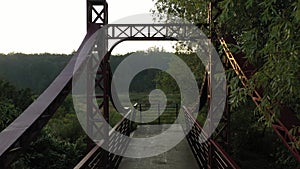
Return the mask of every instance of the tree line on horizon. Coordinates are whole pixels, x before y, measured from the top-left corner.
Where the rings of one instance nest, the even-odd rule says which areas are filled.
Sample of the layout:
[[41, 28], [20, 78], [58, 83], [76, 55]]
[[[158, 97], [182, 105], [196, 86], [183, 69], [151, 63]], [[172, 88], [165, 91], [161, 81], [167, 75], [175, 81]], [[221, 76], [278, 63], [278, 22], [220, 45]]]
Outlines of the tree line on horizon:
[[[8, 55], [0, 54], [0, 128], [0, 132], [4, 129], [16, 118], [46, 89], [65, 66], [71, 58], [71, 55], [57, 54], [36, 54], [30, 55], [18, 53], [14, 53]], [[67, 98], [44, 128], [36, 140], [32, 142], [28, 150], [23, 154], [12, 164], [12, 168], [41, 168], [69, 168], [74, 167], [85, 154], [86, 148], [86, 136], [81, 127], [77, 119], [73, 106], [72, 97], [68, 96]], [[152, 90], [158, 87], [163, 89], [168, 94], [172, 94], [177, 92], [176, 83], [171, 77], [161, 71], [150, 69], [141, 72], [134, 78], [130, 87], [130, 92], [134, 93], [132, 98], [140, 101], [140, 97], [144, 98]], [[192, 59], [196, 55], [187, 55], [181, 54], [180, 57], [188, 62], [189, 66], [194, 67], [191, 69], [198, 70], [196, 75], [201, 75], [204, 69], [203, 65], [199, 64]], [[112, 71], [130, 54], [111, 56], [111, 67]], [[200, 85], [203, 77], [199, 76], [198, 80]], [[142, 53], [151, 56], [151, 51]]]
[[[248, 87], [244, 87], [231, 68], [227, 72], [228, 85], [231, 91], [229, 96], [231, 117], [230, 130], [231, 130], [229, 153], [241, 168], [250, 169], [260, 168], [289, 169], [300, 168], [299, 164], [284, 146], [278, 137], [270, 127], [272, 121], [265, 118], [267, 112], [258, 110], [265, 110], [272, 105], [268, 99], [287, 105], [300, 114], [300, 78], [299, 74], [300, 68], [299, 46], [300, 42], [300, 1], [294, 0], [269, 0], [265, 1], [251, 0], [238, 1], [234, 0], [224, 0], [216, 4], [218, 8], [214, 8], [213, 13], [219, 15], [213, 24], [216, 34], [232, 34], [236, 39], [238, 44], [229, 46], [231, 50], [245, 53], [248, 63], [254, 65], [257, 69]], [[19, 89], [25, 87], [31, 89], [25, 93], [34, 92], [33, 96], [42, 92], [54, 79], [71, 57], [67, 55], [55, 56], [44, 54], [33, 56], [14, 53], [10, 55], [0, 55], [0, 78], [5, 79], [14, 85]], [[154, 13], [161, 14], [171, 14], [188, 20], [193, 23], [207, 23], [207, 0], [157, 0]], [[63, 118], [58, 115], [58, 120], [53, 120], [51, 135], [56, 137], [50, 143], [59, 143], [58, 146], [72, 144], [66, 152], [52, 147], [48, 149], [50, 157], [36, 150], [31, 152], [38, 154], [28, 156], [23, 162], [34, 165], [42, 165], [37, 162], [41, 159], [49, 159], [49, 165], [54, 165], [52, 160], [63, 158], [60, 154], [76, 154], [71, 147], [77, 146], [72, 141], [72, 132], [62, 131], [54, 127], [62, 124], [61, 118], [67, 121], [70, 126], [64, 128], [68, 130], [76, 127], [72, 113], [66, 113]], [[132, 88], [133, 92], [142, 92], [150, 90], [154, 87], [159, 87], [168, 93], [177, 92], [178, 88], [172, 78], [162, 72], [145, 71], [136, 78]], [[13, 119], [22, 110], [13, 103], [17, 102], [16, 95], [8, 95], [9, 100], [1, 104], [5, 118], [9, 111], [16, 115], [7, 118]], [[262, 104], [258, 109], [247, 94], [254, 88], [263, 88], [265, 93]], [[125, 57], [112, 57], [111, 66], [116, 67]], [[191, 62], [190, 66], [200, 70], [196, 62], [187, 58], [185, 62]], [[203, 70], [201, 70], [197, 75], [199, 83]], [[220, 55], [224, 56], [221, 48], [217, 48]], [[6, 87], [2, 85], [2, 91], [10, 91]], [[281, 114], [277, 114], [272, 120], [277, 119]], [[57, 138], [64, 140], [69, 143], [60, 142]], [[60, 163], [61, 167], [68, 164]], [[176, 69], [172, 65], [169, 69]], [[300, 137], [296, 138], [300, 141]]]

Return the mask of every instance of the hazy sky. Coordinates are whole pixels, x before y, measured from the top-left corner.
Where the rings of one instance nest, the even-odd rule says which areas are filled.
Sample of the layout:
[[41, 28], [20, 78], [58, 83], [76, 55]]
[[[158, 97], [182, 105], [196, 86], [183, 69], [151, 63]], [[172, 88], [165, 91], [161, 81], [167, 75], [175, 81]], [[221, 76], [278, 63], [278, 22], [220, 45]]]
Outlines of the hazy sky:
[[[29, 53], [41, 53], [45, 52], [56, 53], [70, 53], [78, 48], [86, 32], [86, 0], [0, 0], [0, 53], [18, 52]], [[109, 7], [109, 24], [123, 17], [143, 13], [148, 13], [154, 6], [154, 2], [151, 0], [107, 0]], [[127, 46], [136, 46], [134, 47], [127, 48], [127, 50], [141, 50], [149, 47], [146, 42], [142, 45], [138, 45], [127, 42], [125, 42]], [[121, 46], [116, 49], [115, 53], [121, 53], [128, 52]], [[153, 42], [149, 42], [148, 44], [153, 44]]]

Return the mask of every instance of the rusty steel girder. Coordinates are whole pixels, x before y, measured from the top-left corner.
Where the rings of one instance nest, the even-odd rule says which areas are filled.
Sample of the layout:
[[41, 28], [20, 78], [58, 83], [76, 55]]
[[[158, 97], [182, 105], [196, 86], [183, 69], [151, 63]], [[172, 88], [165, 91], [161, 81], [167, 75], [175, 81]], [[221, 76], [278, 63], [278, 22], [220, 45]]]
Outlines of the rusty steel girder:
[[[296, 159], [296, 160], [300, 162], [300, 150], [295, 147], [290, 144], [296, 142], [296, 138], [288, 131], [294, 126], [300, 126], [300, 120], [296, 117], [296, 113], [289, 108], [283, 105], [280, 105], [280, 115], [282, 116], [273, 123], [272, 122], [272, 127], [283, 143], [293, 155]], [[245, 88], [248, 81], [256, 71], [256, 70], [251, 64], [247, 64], [243, 53], [233, 54], [228, 47], [227, 43], [235, 43], [235, 40], [231, 37], [224, 38], [219, 36], [219, 40], [232, 67], [235, 71]], [[257, 90], [257, 89], [252, 92], [251, 97], [254, 103], [258, 106], [261, 104], [263, 93], [263, 89]], [[271, 109], [267, 109], [271, 117], [274, 113]]]

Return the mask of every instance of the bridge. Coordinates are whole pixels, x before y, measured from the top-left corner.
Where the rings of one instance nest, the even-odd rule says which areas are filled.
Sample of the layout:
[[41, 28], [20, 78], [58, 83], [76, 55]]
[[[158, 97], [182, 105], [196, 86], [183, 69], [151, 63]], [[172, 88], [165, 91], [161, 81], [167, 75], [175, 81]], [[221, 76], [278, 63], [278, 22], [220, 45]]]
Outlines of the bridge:
[[[101, 168], [106, 169], [123, 168], [133, 168], [136, 164], [150, 168], [155, 161], [159, 161], [157, 165], [169, 166], [170, 169], [178, 159], [173, 158], [185, 156], [187, 159], [180, 163], [181, 167], [210, 168], [232, 168], [237, 169], [239, 167], [225, 150], [229, 143], [229, 119], [230, 112], [226, 108], [221, 121], [213, 137], [209, 137], [203, 132], [203, 128], [190, 111], [190, 107], [180, 106], [184, 111], [184, 119], [185, 125], [190, 127], [192, 131], [185, 131], [179, 124], [174, 132], [183, 131], [186, 135], [185, 139], [173, 149], [157, 157], [135, 160], [115, 154], [109, 152], [103, 149], [102, 145], [109, 145], [109, 149], [119, 149], [123, 152], [128, 151], [128, 145], [133, 144], [127, 139], [121, 139], [119, 133], [131, 137], [136, 137], [147, 135], [147, 125], [152, 125], [154, 124], [139, 125], [135, 131], [133, 128], [133, 122], [129, 119], [143, 118], [137, 107], [121, 110], [125, 117], [120, 121], [109, 131], [108, 128], [102, 128], [94, 125], [95, 121], [100, 122], [95, 112], [100, 110], [106, 121], [109, 121], [109, 102], [116, 106], [119, 105], [118, 100], [113, 102], [111, 90], [111, 71], [109, 67], [109, 61], [111, 52], [114, 46], [108, 49], [108, 43], [104, 41], [99, 44], [93, 44], [95, 52], [102, 52], [104, 57], [101, 62], [100, 66], [90, 65], [87, 74], [89, 88], [96, 88], [101, 91], [95, 96], [100, 101], [95, 105], [89, 97], [85, 100], [89, 103], [87, 107], [88, 131], [92, 135], [100, 132], [104, 135], [108, 136], [106, 140], [101, 140], [96, 144], [90, 141], [88, 145], [89, 152], [85, 156], [74, 168]], [[130, 40], [177, 40], [185, 37], [179, 37], [177, 31], [184, 30], [183, 34], [194, 31], [192, 25], [161, 24], [151, 25], [153, 24], [108, 25], [108, 5], [106, 0], [87, 0], [87, 33], [78, 50], [67, 65], [56, 79], [52, 83], [16, 120], [0, 133], [0, 168], [10, 168], [10, 164], [17, 159], [19, 154], [25, 151], [33, 140], [47, 123], [57, 109], [63, 102], [66, 97], [72, 90], [72, 81], [76, 80], [73, 74], [81, 69], [81, 64], [76, 63], [77, 58], [81, 58], [83, 64], [93, 51], [87, 51], [85, 45], [89, 44], [99, 29], [106, 28], [107, 34], [107, 38], [118, 40], [115, 46], [123, 41]], [[255, 67], [246, 63], [243, 53], [233, 53], [228, 47], [229, 44], [236, 44], [236, 41], [232, 35], [223, 34], [213, 35], [209, 39], [217, 39], [219, 43], [223, 48], [230, 66], [233, 68], [245, 87], [248, 81], [256, 71]], [[289, 143], [295, 142], [295, 138], [288, 132], [294, 125], [299, 126], [300, 122], [296, 117], [296, 113], [286, 106], [280, 105], [281, 117], [271, 125], [282, 142], [300, 163], [300, 151]], [[201, 97], [199, 105], [200, 109], [211, 99], [210, 87], [211, 74], [207, 70], [200, 93]], [[253, 101], [258, 107], [261, 103], [261, 99], [264, 94], [263, 89], [257, 89], [251, 95]], [[93, 84], [91, 72], [97, 71], [97, 76]], [[177, 105], [173, 110], [176, 118], [179, 107]], [[155, 133], [161, 131], [161, 127], [150, 131]], [[209, 19], [210, 23], [204, 24], [209, 30], [212, 19]], [[275, 114], [271, 109], [268, 110], [270, 115]], [[163, 119], [158, 119], [157, 124], [163, 122]], [[94, 93], [87, 93], [87, 96], [92, 96]], [[165, 124], [160, 126], [166, 126], [171, 124]], [[215, 107], [210, 107], [210, 111]]]

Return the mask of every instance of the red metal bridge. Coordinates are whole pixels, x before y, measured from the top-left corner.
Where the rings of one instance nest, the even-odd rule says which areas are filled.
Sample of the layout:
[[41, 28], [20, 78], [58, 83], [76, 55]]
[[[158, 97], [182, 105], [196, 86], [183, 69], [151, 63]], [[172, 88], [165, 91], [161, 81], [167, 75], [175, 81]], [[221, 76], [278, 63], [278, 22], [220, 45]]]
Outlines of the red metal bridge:
[[[188, 25], [142, 24], [108, 25], [108, 5], [106, 0], [87, 0], [87, 33], [78, 50], [67, 65], [56, 79], [52, 83], [16, 120], [0, 133], [0, 168], [10, 168], [10, 164], [17, 159], [19, 154], [27, 150], [26, 149], [47, 123], [57, 109], [63, 102], [67, 95], [71, 92], [72, 88], [73, 73], [80, 69], [80, 65], [75, 65], [78, 58], [85, 59], [89, 54], [84, 47], [95, 32], [105, 26], [107, 26], [108, 39], [120, 40], [117, 44], [126, 40], [176, 40], [176, 30], [190, 30], [192, 26]], [[93, 122], [97, 121], [95, 110], [100, 109], [107, 122], [109, 119], [109, 101], [113, 104], [120, 104], [117, 102], [112, 102], [111, 93], [111, 75], [109, 63], [110, 55], [113, 48], [109, 50], [105, 41], [102, 46], [106, 52], [100, 66], [95, 66], [91, 65], [88, 73], [96, 70], [97, 74], [95, 81], [95, 87], [101, 91], [96, 97], [100, 100], [98, 104], [87, 107], [88, 127], [88, 132], [93, 133], [102, 132], [110, 139], [101, 141], [96, 145], [89, 142], [89, 151], [83, 159], [74, 168], [118, 168], [122, 160], [122, 156], [111, 153], [103, 149], [99, 145], [109, 144], [112, 149], [117, 148], [126, 151], [127, 145], [131, 143], [125, 139], [121, 140], [115, 131], [125, 135], [130, 136], [132, 129], [132, 123], [129, 119], [135, 118], [137, 112], [133, 110], [123, 110], [126, 115], [111, 131], [93, 125]], [[202, 127], [183, 104], [186, 125], [193, 129], [186, 134], [186, 139], [199, 168], [239, 168], [225, 150], [228, 144], [229, 122], [229, 116], [228, 105], [225, 111], [221, 121], [213, 137], [207, 137], [202, 133]], [[300, 163], [300, 151], [289, 144], [296, 140], [288, 131], [295, 125], [300, 125], [300, 121], [295, 117], [296, 113], [284, 105], [281, 105], [281, 111], [282, 117], [271, 125], [284, 144]], [[236, 43], [233, 37], [229, 35], [219, 35], [217, 38], [225, 51], [227, 59], [232, 67], [240, 78], [243, 84], [246, 85], [248, 80], [255, 72], [255, 67], [246, 63], [242, 53], [233, 53], [229, 50], [228, 45]], [[210, 99], [210, 77], [207, 73], [200, 92], [201, 96], [200, 109]], [[259, 107], [263, 93], [263, 89], [259, 89], [252, 92], [251, 96], [255, 104]], [[202, 143], [199, 139], [208, 140]], [[92, 79], [92, 75], [88, 75], [88, 79]], [[88, 93], [90, 97], [94, 93]], [[86, 101], [92, 103], [92, 99]], [[273, 114], [272, 110], [268, 111]]]

